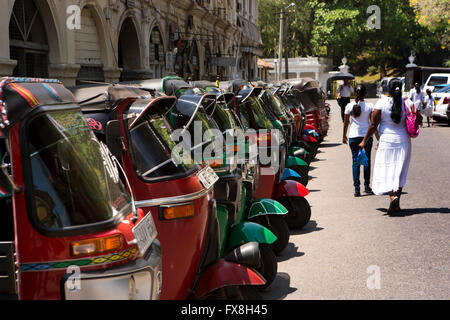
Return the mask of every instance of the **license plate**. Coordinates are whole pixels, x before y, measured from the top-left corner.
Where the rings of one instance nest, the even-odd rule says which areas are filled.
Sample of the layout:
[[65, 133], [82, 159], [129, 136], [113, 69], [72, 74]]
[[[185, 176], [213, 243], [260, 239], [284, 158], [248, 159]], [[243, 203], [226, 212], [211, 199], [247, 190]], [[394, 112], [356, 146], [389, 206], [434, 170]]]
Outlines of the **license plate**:
[[200, 181], [204, 187], [204, 188], [209, 189], [219, 178], [218, 176], [212, 168], [208, 166], [197, 174]]
[[157, 231], [151, 214], [149, 211], [144, 217], [132, 230], [137, 242], [138, 247], [142, 255], [145, 253], [150, 246], [157, 235]]

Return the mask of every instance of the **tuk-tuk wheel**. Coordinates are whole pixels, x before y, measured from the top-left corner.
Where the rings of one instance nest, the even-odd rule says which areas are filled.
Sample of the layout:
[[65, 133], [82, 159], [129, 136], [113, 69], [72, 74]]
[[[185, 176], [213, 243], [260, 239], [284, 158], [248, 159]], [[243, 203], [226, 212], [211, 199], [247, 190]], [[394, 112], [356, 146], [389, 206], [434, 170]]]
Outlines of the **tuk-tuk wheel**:
[[270, 244], [271, 249], [274, 251], [275, 255], [278, 255], [285, 249], [289, 242], [290, 235], [290, 231], [288, 226], [285, 220], [285, 215], [279, 215], [269, 214], [271, 215], [258, 216], [256, 222], [262, 225], [270, 230], [277, 238], [277, 239], [274, 243]]
[[261, 262], [261, 266], [257, 270], [266, 280], [266, 284], [258, 286], [258, 290], [264, 290], [271, 285], [275, 278], [277, 273], [277, 262], [275, 254], [269, 244], [261, 244], [260, 242], [259, 246], [260, 250]]
[[259, 291], [255, 285], [242, 285], [240, 286], [229, 286], [218, 289], [204, 297], [204, 300], [261, 300], [263, 299]]
[[290, 229], [300, 229], [304, 227], [310, 220], [311, 214], [311, 208], [308, 202], [305, 198], [301, 197], [285, 197], [277, 200], [285, 206], [288, 211], [285, 219]]

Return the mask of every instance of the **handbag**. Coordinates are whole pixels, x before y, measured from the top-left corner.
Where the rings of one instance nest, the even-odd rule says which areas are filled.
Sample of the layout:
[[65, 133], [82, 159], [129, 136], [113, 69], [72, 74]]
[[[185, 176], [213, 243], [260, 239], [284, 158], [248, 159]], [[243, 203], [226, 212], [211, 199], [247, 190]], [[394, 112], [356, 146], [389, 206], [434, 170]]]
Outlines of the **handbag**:
[[406, 129], [408, 133], [408, 134], [411, 138], [415, 138], [419, 135], [420, 129], [420, 125], [422, 121], [422, 115], [418, 112], [416, 107], [413, 103], [411, 108], [409, 99], [405, 98], [404, 101], [406, 121]]
[[367, 167], [369, 166], [368, 162], [368, 158], [366, 154], [364, 149], [360, 149], [357, 156], [357, 162], [359, 165], [363, 165], [363, 166]]

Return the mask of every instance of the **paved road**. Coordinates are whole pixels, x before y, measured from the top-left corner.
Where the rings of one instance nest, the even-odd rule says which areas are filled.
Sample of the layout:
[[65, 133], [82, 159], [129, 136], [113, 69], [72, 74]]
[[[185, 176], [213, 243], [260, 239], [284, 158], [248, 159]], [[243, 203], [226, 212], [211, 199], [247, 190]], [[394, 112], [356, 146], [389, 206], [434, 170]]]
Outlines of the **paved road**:
[[412, 161], [401, 205], [406, 215], [402, 217], [391, 217], [386, 214], [388, 203], [388, 196], [365, 196], [354, 199], [351, 172], [351, 155], [348, 145], [341, 144], [342, 134], [342, 124], [337, 103], [332, 101], [329, 135], [323, 143], [310, 172], [312, 179], [308, 185], [311, 193], [307, 198], [313, 208], [311, 222], [301, 231], [291, 231], [290, 243], [279, 258], [277, 278], [264, 294], [267, 299], [440, 299], [450, 299], [450, 127], [443, 125], [423, 129], [419, 137], [413, 140]]

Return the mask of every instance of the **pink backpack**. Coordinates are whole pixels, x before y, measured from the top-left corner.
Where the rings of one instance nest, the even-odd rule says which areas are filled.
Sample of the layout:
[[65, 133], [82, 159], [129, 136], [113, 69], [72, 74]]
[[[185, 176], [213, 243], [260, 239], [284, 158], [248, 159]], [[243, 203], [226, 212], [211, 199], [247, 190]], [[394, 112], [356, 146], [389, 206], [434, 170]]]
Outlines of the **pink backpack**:
[[[419, 135], [420, 127], [421, 122], [422, 118], [421, 114], [417, 110], [416, 106], [407, 98], [405, 98], [404, 101], [406, 120], [406, 128], [408, 133], [410, 137], [415, 138]], [[411, 105], [412, 103], [412, 107], [411, 109]]]

